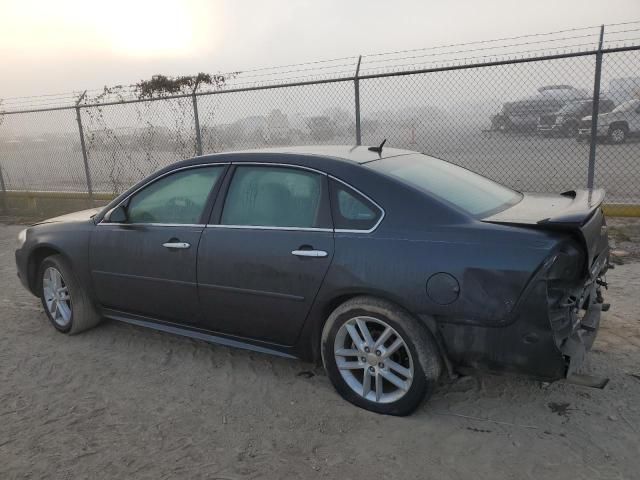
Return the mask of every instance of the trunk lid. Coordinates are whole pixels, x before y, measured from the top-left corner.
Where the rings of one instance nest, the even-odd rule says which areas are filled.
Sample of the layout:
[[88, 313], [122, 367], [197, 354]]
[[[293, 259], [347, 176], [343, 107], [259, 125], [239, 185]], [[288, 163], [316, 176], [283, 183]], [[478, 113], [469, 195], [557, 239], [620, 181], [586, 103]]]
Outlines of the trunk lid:
[[600, 189], [592, 190], [578, 190], [565, 192], [561, 194], [550, 194], [524, 193], [523, 198], [520, 202], [507, 209], [483, 219], [484, 222], [512, 225], [547, 230], [567, 232], [576, 236], [584, 246], [588, 256], [588, 265], [591, 266], [595, 258], [608, 248], [607, 229], [601, 207], [604, 197], [604, 190]]

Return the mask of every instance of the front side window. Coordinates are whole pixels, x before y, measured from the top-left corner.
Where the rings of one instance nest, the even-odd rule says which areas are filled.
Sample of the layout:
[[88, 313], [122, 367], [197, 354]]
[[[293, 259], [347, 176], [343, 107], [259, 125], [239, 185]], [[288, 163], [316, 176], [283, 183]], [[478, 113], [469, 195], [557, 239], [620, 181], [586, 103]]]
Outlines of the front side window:
[[130, 199], [127, 209], [128, 223], [195, 224], [199, 224], [208, 198], [211, 191], [222, 173], [224, 166], [209, 166], [189, 169], [173, 173], [154, 182], [137, 193]]
[[229, 188], [222, 213], [221, 224], [239, 226], [256, 226], [290, 228], [325, 228], [330, 227], [323, 204], [324, 176], [310, 171], [294, 168], [250, 165], [252, 166], [237, 166]]
[[396, 178], [403, 182], [453, 205], [475, 217], [483, 218], [513, 205], [521, 200], [522, 194], [476, 173], [448, 162], [421, 154], [398, 156], [367, 163], [366, 166]]
[[344, 230], [361, 230], [366, 231], [372, 229], [378, 222], [382, 214], [381, 210], [370, 201], [352, 189], [341, 183], [331, 179], [331, 189], [332, 211], [335, 229]]

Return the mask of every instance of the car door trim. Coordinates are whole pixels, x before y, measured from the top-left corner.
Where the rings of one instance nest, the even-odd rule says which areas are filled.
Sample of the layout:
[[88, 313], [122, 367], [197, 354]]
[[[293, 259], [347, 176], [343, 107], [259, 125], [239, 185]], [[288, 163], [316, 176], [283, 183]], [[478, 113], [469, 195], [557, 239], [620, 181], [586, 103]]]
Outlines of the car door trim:
[[310, 167], [293, 164], [284, 163], [262, 162], [246, 162], [231, 162], [231, 165], [239, 166], [246, 165], [257, 165], [296, 168], [309, 171], [323, 175], [345, 185], [372, 203], [380, 212], [380, 217], [376, 223], [369, 229], [365, 230], [361, 229], [346, 229], [324, 228], [302, 227], [282, 227], [270, 226], [240, 225], [206, 224], [206, 228], [221, 228], [244, 229], [269, 230], [302, 231], [345, 233], [368, 234], [374, 232], [378, 227], [386, 215], [385, 210], [377, 202], [367, 195], [347, 182], [325, 172]]
[[378, 220], [371, 228], [366, 230], [360, 229], [334, 229], [334, 233], [347, 233], [368, 234], [374, 232], [378, 227], [384, 218], [386, 214], [384, 208], [380, 206], [377, 202], [367, 195], [358, 189], [354, 187], [350, 184], [334, 176], [329, 174], [328, 177], [342, 184], [351, 189], [363, 197], [370, 202], [377, 208], [378, 208], [381, 214]]
[[116, 277], [127, 278], [147, 281], [164, 283], [168, 283], [177, 284], [193, 287], [199, 285], [195, 282], [190, 282], [182, 280], [177, 280], [155, 277], [142, 276], [138, 275], [104, 271], [100, 270], [92, 270], [93, 274]]
[[276, 298], [301, 302], [306, 298], [302, 296], [262, 290], [257, 290], [238, 287], [226, 286], [214, 284], [199, 283], [199, 287], [242, 294], [246, 294]]
[[206, 225], [207, 228], [241, 229], [269, 230], [297, 231], [327, 232], [330, 233], [334, 231], [334, 230], [330, 228], [294, 227], [286, 227], [264, 226], [242, 225], [231, 225], [215, 224]]
[[361, 195], [375, 206], [381, 213], [380, 217], [374, 226], [367, 230], [355, 229], [317, 228], [293, 227], [258, 226], [248, 225], [196, 224], [152, 223], [120, 223], [100, 221], [97, 225], [112, 226], [148, 226], [171, 227], [197, 227], [272, 230], [307, 231], [365, 234], [373, 233], [378, 227], [386, 215], [384, 208], [379, 205], [375, 200], [347, 182], [328, 173], [309, 167], [300, 165], [284, 163], [262, 162], [213, 162], [204, 164], [194, 165], [179, 168], [166, 172], [141, 186], [132, 192], [123, 199], [105, 215], [106, 219], [112, 210], [118, 207], [127, 201], [135, 194], [147, 186], [164, 177], [179, 171], [209, 166], [222, 165], [234, 165], [238, 166], [247, 165], [257, 165], [281, 167], [295, 168], [310, 171], [330, 178], [346, 186]]
[[[228, 166], [233, 162], [226, 161], [224, 162], [211, 162], [181, 167], [171, 170], [155, 177], [131, 192], [116, 205], [108, 211], [97, 225], [143, 225], [166, 226], [172, 226], [176, 225], [181, 226], [201, 226], [196, 224], [144, 224], [124, 223], [106, 222], [103, 220], [111, 214], [111, 212], [129, 200], [134, 195], [144, 188], [167, 176], [180, 171], [205, 167], [212, 166]], [[217, 185], [213, 185], [210, 194], [216, 186]]]
[[203, 224], [190, 224], [168, 223], [128, 223], [106, 222], [99, 222], [98, 226], [102, 225], [107, 226], [120, 226], [124, 227], [135, 226], [140, 226], [163, 227], [188, 227], [203, 228], [207, 225]]
[[296, 164], [280, 163], [270, 162], [248, 161], [236, 161], [230, 164], [238, 166], [247, 165], [260, 165], [264, 166], [285, 167], [295, 168], [309, 171], [326, 176], [330, 175], [320, 170], [314, 168]]

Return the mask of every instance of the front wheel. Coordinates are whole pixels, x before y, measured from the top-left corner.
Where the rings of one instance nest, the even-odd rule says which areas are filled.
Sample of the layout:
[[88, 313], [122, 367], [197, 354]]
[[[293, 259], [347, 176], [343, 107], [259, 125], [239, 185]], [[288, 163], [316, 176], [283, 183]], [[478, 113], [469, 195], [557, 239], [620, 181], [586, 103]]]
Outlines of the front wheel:
[[70, 334], [75, 334], [99, 324], [100, 318], [87, 294], [80, 284], [68, 263], [61, 255], [53, 255], [46, 258], [41, 264], [39, 270], [39, 288], [42, 305], [52, 325], [60, 332]]
[[608, 139], [610, 143], [615, 144], [620, 144], [624, 143], [626, 139], [627, 131], [624, 126], [617, 125], [610, 128], [608, 132]]
[[394, 415], [407, 415], [417, 408], [424, 398], [430, 396], [434, 389], [442, 369], [437, 345], [427, 328], [401, 309], [387, 302], [371, 297], [357, 297], [344, 303], [331, 314], [323, 329], [321, 350], [324, 366], [334, 387], [348, 401], [358, 406], [378, 413]]

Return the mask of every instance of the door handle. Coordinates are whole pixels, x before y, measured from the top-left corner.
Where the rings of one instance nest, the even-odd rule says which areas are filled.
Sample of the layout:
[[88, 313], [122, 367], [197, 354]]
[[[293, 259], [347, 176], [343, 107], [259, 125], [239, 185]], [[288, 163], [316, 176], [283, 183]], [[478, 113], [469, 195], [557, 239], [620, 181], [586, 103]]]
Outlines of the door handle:
[[296, 256], [305, 257], [327, 257], [328, 253], [326, 251], [318, 250], [293, 250], [291, 253]]
[[166, 242], [168, 243], [163, 243], [162, 246], [169, 249], [186, 249], [190, 248], [190, 244], [186, 242]]

